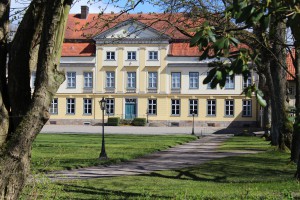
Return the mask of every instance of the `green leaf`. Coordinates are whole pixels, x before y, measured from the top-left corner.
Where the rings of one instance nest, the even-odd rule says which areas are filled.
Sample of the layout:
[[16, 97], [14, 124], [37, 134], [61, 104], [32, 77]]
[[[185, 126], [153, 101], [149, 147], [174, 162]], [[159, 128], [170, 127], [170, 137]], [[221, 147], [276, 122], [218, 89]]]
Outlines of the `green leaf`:
[[217, 49], [218, 50], [220, 50], [224, 48], [224, 45], [226, 38], [223, 37], [223, 38], [217, 40], [214, 45]]
[[256, 97], [259, 104], [263, 107], [265, 107], [267, 104], [266, 100], [264, 99], [263, 98], [257, 91], [256, 93]]
[[227, 38], [225, 38], [224, 43], [224, 48], [228, 49], [229, 47], [229, 39]]
[[261, 22], [261, 26], [263, 29], [264, 30], [265, 30], [269, 27], [271, 16], [269, 15], [265, 16], [263, 16], [260, 21]]
[[216, 87], [219, 82], [216, 77], [211, 81], [210, 85], [212, 89], [216, 88]]
[[220, 70], [216, 71], [216, 78], [218, 81], [222, 80], [222, 71], [218, 71]]
[[206, 47], [206, 48], [203, 52], [199, 58], [199, 60], [203, 60], [207, 58], [208, 57], [209, 49], [211, 48]]
[[240, 23], [246, 21], [251, 15], [254, 11], [255, 9], [253, 5], [251, 4], [242, 9], [240, 17], [236, 19], [236, 23]]
[[233, 61], [232, 66], [233, 69], [236, 74], [238, 74], [242, 73], [243, 69], [243, 60], [241, 59], [235, 59], [237, 60]]
[[232, 37], [229, 38], [232, 43], [236, 46], [240, 43], [236, 38]]
[[253, 24], [257, 24], [260, 20], [264, 14], [261, 8], [260, 11], [254, 16], [253, 16], [251, 20], [252, 20]]
[[198, 42], [201, 37], [201, 32], [200, 31], [198, 32], [191, 38], [190, 43], [190, 47], [196, 46]]
[[216, 42], [216, 38], [212, 31], [209, 30], [207, 33], [209, 37], [209, 38], [212, 42]]
[[207, 84], [211, 82], [212, 78], [214, 77], [216, 72], [216, 68], [212, 68], [214, 69], [210, 70], [207, 76], [203, 81], [203, 84]]

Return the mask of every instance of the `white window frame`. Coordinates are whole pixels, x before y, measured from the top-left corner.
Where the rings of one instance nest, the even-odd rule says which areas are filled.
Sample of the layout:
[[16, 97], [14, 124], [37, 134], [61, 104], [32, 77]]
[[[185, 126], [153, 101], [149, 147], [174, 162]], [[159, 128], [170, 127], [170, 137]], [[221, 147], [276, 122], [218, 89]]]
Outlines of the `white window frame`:
[[158, 73], [156, 72], [148, 72], [148, 88], [156, 89], [157, 87], [157, 81]]
[[243, 104], [242, 115], [244, 117], [252, 117], [252, 100], [243, 100]]
[[149, 115], [157, 115], [157, 99], [148, 99], [148, 110], [147, 110]]
[[115, 51], [107, 51], [106, 54], [106, 60], [115, 60]]
[[216, 110], [217, 112], [216, 105], [216, 99], [208, 99], [207, 102], [207, 116], [216, 116]]
[[92, 113], [92, 99], [90, 98], [84, 98], [83, 101], [83, 114], [86, 115], [91, 115]]
[[110, 116], [110, 115], [114, 115], [115, 110], [114, 106], [115, 108], [115, 99], [113, 98], [106, 98], [106, 114]]
[[199, 72], [189, 72], [189, 88], [192, 89], [198, 89], [199, 87]]
[[193, 116], [191, 115], [193, 115], [193, 111], [194, 111], [194, 114], [197, 115], [198, 115], [198, 99], [189, 99], [189, 115]]
[[127, 72], [127, 88], [136, 88], [136, 72]]
[[76, 102], [75, 98], [67, 98], [66, 101], [66, 114], [75, 114]]
[[235, 76], [233, 76], [227, 75], [226, 78], [225, 89], [234, 89], [235, 87]]
[[113, 71], [107, 71], [106, 74], [106, 88], [115, 88], [115, 72]]
[[171, 99], [171, 115], [174, 116], [180, 116], [180, 99]]
[[127, 54], [127, 60], [136, 60], [136, 51], [128, 51]]
[[225, 116], [229, 117], [233, 117], [234, 115], [234, 100], [232, 99], [226, 99], [225, 102], [225, 109], [224, 107]]
[[49, 113], [53, 115], [54, 114], [58, 114], [58, 98], [53, 98], [50, 105], [49, 112]]
[[84, 88], [93, 88], [93, 72], [85, 72], [83, 73], [84, 75]]
[[158, 60], [158, 51], [149, 51], [148, 54], [148, 59], [151, 60]]
[[181, 87], [181, 72], [171, 72], [171, 88], [174, 89], [180, 89]]
[[67, 72], [67, 88], [76, 88], [76, 72]]
[[248, 76], [247, 80], [245, 81], [243, 77], [243, 88], [245, 88], [252, 85], [252, 76]]

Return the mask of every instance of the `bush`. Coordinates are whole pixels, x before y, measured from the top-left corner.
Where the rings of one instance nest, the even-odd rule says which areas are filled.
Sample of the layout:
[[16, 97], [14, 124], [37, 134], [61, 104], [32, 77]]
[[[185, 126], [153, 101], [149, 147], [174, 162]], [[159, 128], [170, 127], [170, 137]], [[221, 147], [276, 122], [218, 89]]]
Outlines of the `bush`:
[[108, 126], [119, 126], [120, 120], [120, 118], [118, 117], [109, 117], [107, 123]]
[[146, 126], [146, 118], [134, 118], [133, 122], [132, 120], [132, 125], [135, 126]]

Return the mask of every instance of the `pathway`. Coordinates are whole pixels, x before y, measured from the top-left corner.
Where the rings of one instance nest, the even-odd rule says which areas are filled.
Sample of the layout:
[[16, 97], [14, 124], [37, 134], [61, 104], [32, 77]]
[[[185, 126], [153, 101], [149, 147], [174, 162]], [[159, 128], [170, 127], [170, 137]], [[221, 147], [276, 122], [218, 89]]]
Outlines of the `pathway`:
[[48, 175], [51, 179], [56, 180], [83, 179], [97, 178], [118, 176], [127, 175], [135, 175], [153, 172], [153, 171], [168, 170], [183, 168], [201, 164], [214, 159], [243, 154], [248, 153], [257, 153], [248, 151], [240, 152], [217, 152], [217, 147], [224, 141], [230, 137], [230, 135], [210, 135], [200, 139], [181, 145], [176, 146], [172, 148], [154, 153], [143, 157], [126, 162], [114, 165], [106, 166], [100, 166], [84, 168], [73, 170], [56, 171], [49, 174]]

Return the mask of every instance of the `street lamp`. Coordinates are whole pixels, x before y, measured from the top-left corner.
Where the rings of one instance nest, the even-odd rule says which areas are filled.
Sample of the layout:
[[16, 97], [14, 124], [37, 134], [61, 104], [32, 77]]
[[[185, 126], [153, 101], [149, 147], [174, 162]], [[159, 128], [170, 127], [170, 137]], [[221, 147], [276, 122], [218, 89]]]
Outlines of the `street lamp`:
[[102, 145], [101, 152], [99, 158], [101, 160], [108, 159], [105, 149], [105, 145], [104, 130], [104, 112], [106, 109], [106, 101], [103, 96], [102, 100], [99, 101], [99, 104], [102, 111]]
[[193, 119], [192, 128], [192, 135], [195, 135], [194, 130], [194, 121], [195, 111], [193, 109], [192, 114]]

